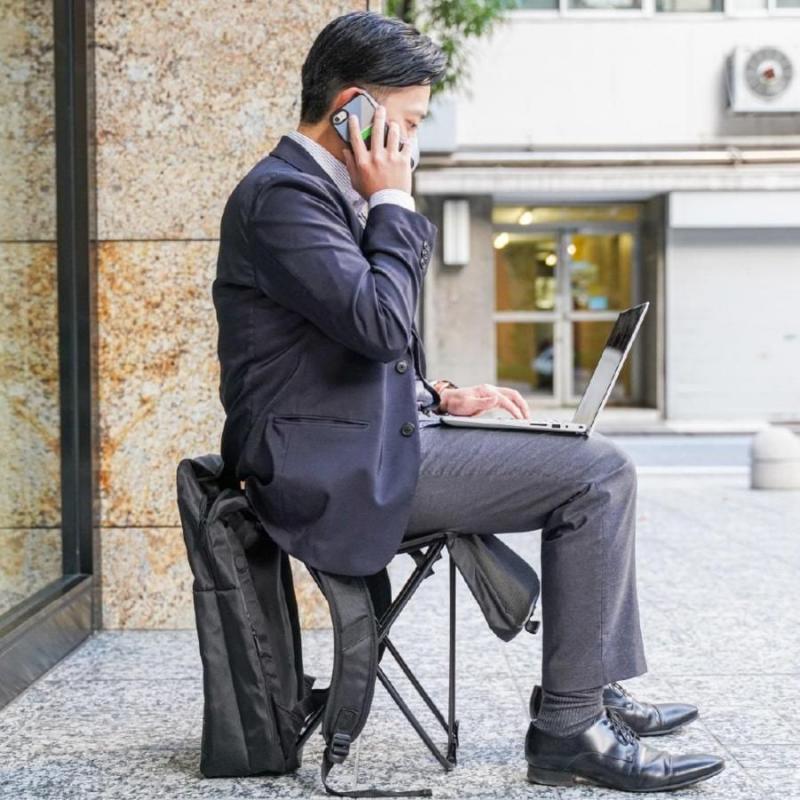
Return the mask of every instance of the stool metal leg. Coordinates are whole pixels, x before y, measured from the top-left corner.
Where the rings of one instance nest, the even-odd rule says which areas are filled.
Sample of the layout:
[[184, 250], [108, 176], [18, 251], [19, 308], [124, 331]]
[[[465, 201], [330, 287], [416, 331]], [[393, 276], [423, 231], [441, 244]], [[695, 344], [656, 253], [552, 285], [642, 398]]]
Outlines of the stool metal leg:
[[[448, 772], [455, 765], [458, 742], [458, 721], [455, 717], [455, 564], [450, 558], [450, 584], [449, 588], [450, 614], [448, 697], [448, 722], [446, 723], [443, 715], [388, 637], [388, 626], [384, 627], [383, 619], [379, 627], [379, 638], [385, 641], [387, 649], [393, 656], [411, 683], [447, 733], [447, 754], [443, 755], [423, 729], [414, 714], [400, 696], [397, 690], [379, 666], [378, 677], [398, 706], [431, 751]], [[406, 587], [418, 585], [426, 576], [430, 568], [444, 545], [443, 541], [429, 547], [424, 558], [398, 595], [397, 602], [404, 606], [410, 598], [406, 593]], [[394, 609], [394, 602], [384, 618], [390, 625], [398, 615], [391, 613]]]
[[[429, 546], [420, 564], [415, 568], [398, 594], [377, 625], [379, 642], [384, 641], [388, 650], [448, 735], [446, 755], [442, 754], [380, 666], [377, 667], [377, 677], [431, 752], [448, 772], [456, 763], [456, 753], [458, 745], [458, 722], [455, 718], [455, 588], [456, 582], [454, 561], [450, 557], [449, 584], [449, 621], [450, 625], [449, 646], [448, 703], [448, 718], [446, 723], [443, 714], [415, 676], [388, 636], [390, 628], [409, 601], [417, 587], [427, 576], [445, 543], [441, 538]], [[324, 705], [310, 715], [303, 730], [298, 739], [298, 746], [302, 746], [316, 727], [321, 723], [324, 712]]]
[[378, 677], [392, 698], [406, 717], [431, 752], [441, 764], [446, 771], [450, 771], [454, 766], [439, 749], [432, 740], [394, 686], [385, 674], [380, 665], [377, 669]]
[[448, 725], [442, 713], [430, 697], [391, 641], [387, 637], [385, 640], [389, 651], [393, 656], [414, 687], [428, 706], [446, 732], [448, 729]]
[[424, 561], [415, 568], [391, 605], [379, 622], [379, 641], [386, 637], [391, 626], [413, 595], [413, 593], [431, 569], [433, 563], [445, 544], [444, 540], [432, 545], [426, 550]]
[[449, 609], [450, 621], [449, 662], [448, 728], [448, 747], [447, 756], [448, 760], [455, 764], [458, 745], [458, 722], [455, 718], [455, 656], [456, 634], [456, 569], [454, 560], [450, 556], [449, 561]]

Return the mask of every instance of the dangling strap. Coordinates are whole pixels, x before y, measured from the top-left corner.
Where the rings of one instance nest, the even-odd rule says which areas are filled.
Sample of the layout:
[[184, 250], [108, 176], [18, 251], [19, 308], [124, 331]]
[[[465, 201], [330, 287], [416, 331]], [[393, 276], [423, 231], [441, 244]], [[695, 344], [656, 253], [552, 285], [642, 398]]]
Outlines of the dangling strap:
[[333, 789], [327, 782], [327, 777], [332, 767], [334, 762], [330, 761], [328, 755], [328, 748], [326, 747], [323, 757], [321, 772], [322, 781], [327, 793], [332, 795], [346, 797], [404, 797], [423, 796], [428, 797], [432, 796], [432, 790], [428, 787], [417, 790], [383, 790], [373, 787], [365, 789], [346, 791], [341, 791]]
[[349, 754], [351, 743], [358, 737], [366, 722], [372, 703], [379, 659], [375, 610], [371, 597], [370, 587], [364, 577], [330, 574], [313, 568], [309, 570], [329, 603], [334, 635], [334, 663], [321, 731], [326, 742], [321, 767], [321, 777], [327, 793], [339, 796], [368, 797], [395, 797], [432, 796], [431, 789], [396, 791], [373, 788], [339, 792], [328, 785], [327, 778], [333, 764], [343, 762]]

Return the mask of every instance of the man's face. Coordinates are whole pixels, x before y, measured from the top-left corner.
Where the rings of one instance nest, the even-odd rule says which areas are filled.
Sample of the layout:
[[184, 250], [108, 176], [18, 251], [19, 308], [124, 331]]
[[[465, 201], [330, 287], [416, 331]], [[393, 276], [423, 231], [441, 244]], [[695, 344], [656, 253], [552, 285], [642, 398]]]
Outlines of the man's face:
[[427, 114], [431, 90], [429, 85], [419, 85], [395, 89], [378, 101], [386, 107], [387, 117], [387, 123], [395, 121], [399, 124], [401, 139], [409, 139], [417, 135], [417, 130], [422, 120]]

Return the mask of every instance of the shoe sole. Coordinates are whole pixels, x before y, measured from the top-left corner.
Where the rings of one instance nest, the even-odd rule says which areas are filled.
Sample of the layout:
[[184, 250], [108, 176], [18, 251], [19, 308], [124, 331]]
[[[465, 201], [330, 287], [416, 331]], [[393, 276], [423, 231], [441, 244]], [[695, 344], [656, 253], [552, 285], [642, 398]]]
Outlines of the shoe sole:
[[680, 782], [662, 786], [649, 788], [624, 788], [572, 773], [543, 769], [528, 765], [527, 780], [532, 783], [553, 786], [571, 786], [583, 784], [624, 791], [641, 793], [667, 791], [682, 788], [701, 782], [718, 774], [723, 771], [725, 764], [721, 764], [719, 768], [700, 777], [684, 780]]

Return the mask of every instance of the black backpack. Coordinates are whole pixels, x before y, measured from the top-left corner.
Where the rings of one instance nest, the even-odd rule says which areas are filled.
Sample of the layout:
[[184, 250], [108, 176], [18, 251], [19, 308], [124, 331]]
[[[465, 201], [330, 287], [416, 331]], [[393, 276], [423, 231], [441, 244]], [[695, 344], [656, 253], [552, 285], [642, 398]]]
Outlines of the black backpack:
[[[177, 499], [189, 563], [194, 577], [193, 597], [203, 674], [204, 705], [200, 769], [205, 778], [289, 773], [301, 766], [303, 744], [298, 741], [310, 717], [323, 713], [322, 734], [326, 743], [321, 766], [322, 781], [328, 794], [360, 797], [431, 796], [430, 788], [400, 791], [368, 789], [340, 792], [327, 785], [327, 777], [334, 763], [342, 763], [366, 723], [373, 697], [377, 669], [386, 645], [378, 642], [375, 620], [380, 619], [391, 603], [391, 586], [386, 568], [373, 576], [347, 576], [309, 570], [329, 604], [334, 636], [334, 662], [329, 687], [314, 690], [315, 677], [304, 673], [299, 618], [289, 558], [266, 533], [240, 485], [226, 474], [220, 455], [210, 454], [180, 461], [177, 471]], [[540, 591], [537, 575], [521, 558], [494, 536], [447, 536], [450, 553], [496, 635], [508, 642], [523, 626], [533, 633], [531, 617]]]

